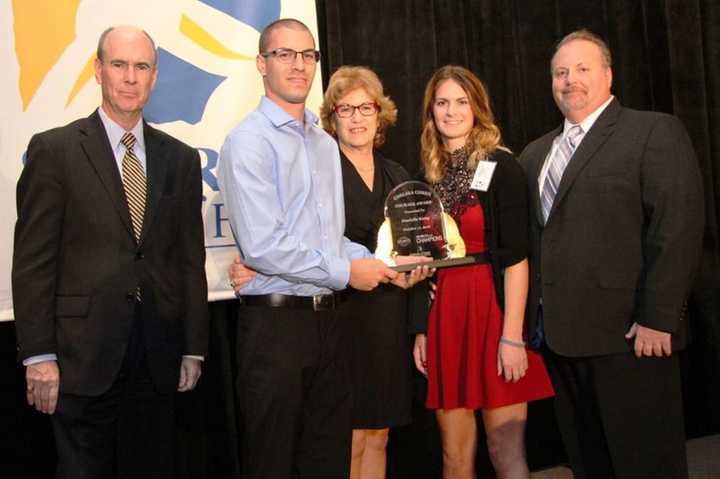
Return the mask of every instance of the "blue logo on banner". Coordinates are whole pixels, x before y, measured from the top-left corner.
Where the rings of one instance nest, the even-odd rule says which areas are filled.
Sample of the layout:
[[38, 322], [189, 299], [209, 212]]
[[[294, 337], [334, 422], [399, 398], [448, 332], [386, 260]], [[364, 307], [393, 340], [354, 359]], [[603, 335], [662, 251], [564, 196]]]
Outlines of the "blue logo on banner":
[[158, 69], [160, 73], [152, 94], [144, 110], [145, 119], [152, 123], [163, 123], [181, 120], [191, 124], [196, 124], [201, 120], [208, 101], [213, 92], [226, 77], [212, 74], [201, 69], [194, 65], [183, 60], [162, 48], [158, 48]]
[[261, 31], [266, 25], [279, 18], [280, 12], [280, 0], [200, 0], [201, 2], [221, 11], [234, 18], [253, 27], [256, 31]]

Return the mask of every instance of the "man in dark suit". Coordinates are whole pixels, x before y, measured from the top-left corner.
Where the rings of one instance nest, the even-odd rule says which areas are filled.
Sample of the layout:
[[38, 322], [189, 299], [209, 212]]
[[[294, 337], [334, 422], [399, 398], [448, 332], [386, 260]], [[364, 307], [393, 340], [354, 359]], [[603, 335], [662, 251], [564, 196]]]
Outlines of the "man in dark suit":
[[544, 347], [556, 392], [555, 410], [575, 478], [687, 478], [683, 417], [677, 350], [684, 346], [684, 322], [685, 304], [699, 257], [703, 224], [702, 184], [697, 162], [687, 133], [678, 119], [666, 114], [625, 109], [611, 94], [611, 55], [604, 41], [583, 29], [560, 40], [551, 63], [552, 89], [557, 105], [565, 117], [564, 125], [528, 145], [520, 157], [532, 191], [531, 226], [531, 280], [527, 314], [528, 337]]
[[201, 212], [201, 180], [199, 156], [194, 149], [144, 123], [141, 113], [158, 76], [154, 43], [147, 33], [132, 26], [110, 28], [100, 36], [94, 74], [102, 90], [102, 106], [89, 117], [34, 136], [28, 146], [27, 161], [17, 186], [18, 219], [16, 223], [12, 279], [19, 357], [26, 366], [28, 404], [51, 416], [58, 454], [58, 478], [167, 477], [174, 476], [174, 392], [192, 390], [199, 377], [207, 343], [207, 288], [204, 270], [204, 239]]

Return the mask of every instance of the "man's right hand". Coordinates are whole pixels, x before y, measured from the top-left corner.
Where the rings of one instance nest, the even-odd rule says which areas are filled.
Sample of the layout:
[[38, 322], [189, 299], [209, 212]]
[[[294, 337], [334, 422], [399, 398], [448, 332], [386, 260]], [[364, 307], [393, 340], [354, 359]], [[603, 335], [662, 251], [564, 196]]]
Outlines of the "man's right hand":
[[400, 274], [389, 268], [384, 262], [377, 259], [369, 258], [356, 259], [351, 261], [349, 285], [358, 290], [369, 291], [375, 288], [381, 283], [387, 283], [395, 279]]
[[26, 368], [26, 378], [27, 386], [26, 393], [28, 404], [35, 407], [39, 411], [48, 414], [53, 414], [56, 408], [58, 396], [60, 375], [58, 366], [56, 361], [50, 360], [28, 365]]

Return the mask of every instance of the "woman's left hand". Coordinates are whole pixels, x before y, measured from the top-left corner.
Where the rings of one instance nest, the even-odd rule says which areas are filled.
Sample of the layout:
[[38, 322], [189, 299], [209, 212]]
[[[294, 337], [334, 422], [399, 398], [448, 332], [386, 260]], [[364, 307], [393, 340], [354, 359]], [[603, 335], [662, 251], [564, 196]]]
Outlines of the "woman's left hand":
[[497, 371], [498, 376], [503, 375], [506, 382], [518, 382], [526, 373], [528, 365], [526, 348], [500, 342], [498, 346]]
[[240, 256], [236, 255], [232, 263], [228, 268], [228, 273], [229, 283], [236, 293], [240, 293], [240, 290], [256, 276], [256, 272], [242, 263]]
[[409, 256], [397, 256], [394, 258], [397, 265], [418, 264], [416, 268], [407, 273], [400, 273], [397, 280], [392, 283], [405, 289], [409, 288], [431, 276], [435, 273], [435, 269], [423, 265], [422, 263], [426, 263], [432, 261], [432, 258], [427, 257]]

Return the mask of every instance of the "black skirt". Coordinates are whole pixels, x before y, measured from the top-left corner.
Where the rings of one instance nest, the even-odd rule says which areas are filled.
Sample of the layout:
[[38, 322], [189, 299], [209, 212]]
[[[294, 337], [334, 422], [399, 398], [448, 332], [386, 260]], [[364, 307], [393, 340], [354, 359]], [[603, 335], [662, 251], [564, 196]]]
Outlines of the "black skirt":
[[406, 292], [392, 285], [382, 285], [372, 292], [350, 291], [340, 310], [340, 316], [346, 336], [346, 345], [351, 379], [353, 399], [352, 417], [354, 429], [379, 429], [405, 425], [411, 423], [412, 393], [412, 356], [406, 321]]

